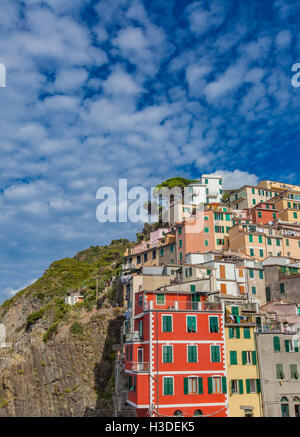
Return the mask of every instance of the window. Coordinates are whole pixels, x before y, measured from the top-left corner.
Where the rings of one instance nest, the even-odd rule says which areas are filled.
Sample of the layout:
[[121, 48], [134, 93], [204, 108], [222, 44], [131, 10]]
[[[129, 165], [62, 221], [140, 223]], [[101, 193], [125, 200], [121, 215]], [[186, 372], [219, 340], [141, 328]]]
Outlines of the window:
[[182, 233], [182, 227], [179, 227], [178, 230], [179, 235], [183, 234]]
[[297, 368], [297, 364], [290, 364], [290, 367], [291, 379], [299, 379], [299, 376]]
[[230, 351], [230, 364], [233, 365], [237, 365], [237, 352], [235, 351]]
[[276, 364], [276, 379], [280, 379], [278, 380], [284, 379], [283, 365], [281, 364]]
[[263, 243], [263, 237], [262, 236], [258, 236], [258, 241], [259, 243]]
[[254, 258], [254, 249], [250, 248], [250, 256], [253, 256]]
[[271, 238], [267, 238], [267, 243], [268, 245], [272, 245], [272, 241]]
[[196, 411], [195, 409], [194, 416], [195, 417], [202, 416], [203, 414], [202, 410], [197, 409]]
[[240, 338], [240, 327], [229, 327], [229, 338]]
[[197, 362], [197, 346], [193, 345], [189, 345], [187, 346], [187, 350], [188, 360], [186, 360], [190, 363]]
[[255, 190], [256, 189], [252, 188], [252, 194], [255, 194]]
[[297, 219], [297, 212], [293, 212], [293, 218]]
[[175, 410], [173, 416], [175, 416], [179, 417], [183, 416], [183, 412], [180, 410]]
[[180, 239], [179, 242], [179, 248], [183, 247], [182, 246], [182, 239]]
[[174, 251], [174, 246], [172, 243], [170, 247], [170, 252], [173, 253]]
[[162, 247], [160, 250], [160, 256], [163, 256], [164, 254], [164, 250]]
[[222, 393], [226, 393], [227, 391], [226, 377], [214, 376], [216, 377], [208, 377], [208, 393], [211, 394]]
[[244, 338], [249, 339], [251, 338], [250, 332], [250, 328], [249, 327], [245, 327], [243, 328], [244, 334]]
[[242, 364], [245, 365], [251, 364], [256, 365], [256, 352], [254, 351], [242, 351]]
[[254, 294], [255, 296], [256, 292], [256, 287], [254, 286], [251, 287], [252, 294]]
[[207, 221], [208, 221], [209, 217], [208, 216], [204, 216], [204, 220]]
[[284, 283], [280, 283], [280, 293], [284, 293], [285, 291], [285, 287]]
[[170, 315], [162, 315], [162, 323], [163, 327], [162, 331], [165, 332], [172, 332], [172, 316]]
[[273, 343], [274, 351], [276, 352], [280, 351], [280, 338], [278, 336], [274, 336], [273, 339]]
[[141, 257], [139, 254], [137, 257], [137, 264], [140, 264], [141, 262]]
[[209, 233], [209, 228], [207, 227], [205, 227], [204, 230], [205, 233]]
[[264, 252], [263, 249], [260, 249], [259, 251], [260, 257], [263, 257], [264, 256]]
[[260, 384], [260, 380], [258, 379], [246, 379], [246, 392], [249, 393], [260, 393], [261, 389]]
[[249, 242], [252, 243], [253, 241], [253, 235], [249, 235]]
[[260, 279], [264, 279], [264, 273], [261, 269], [259, 272], [259, 277]]
[[288, 399], [286, 397], [282, 397], [280, 400], [281, 406], [281, 413], [282, 417], [289, 417], [289, 408]]
[[159, 305], [165, 305], [165, 294], [156, 294], [156, 304]]
[[290, 339], [289, 341], [288, 339], [284, 341], [285, 345], [285, 348], [286, 352], [298, 352], [298, 342], [299, 341], [295, 340], [294, 341]]
[[258, 211], [258, 218], [262, 218], [262, 212], [260, 211]]
[[193, 315], [194, 316], [187, 316], [187, 332], [191, 332], [195, 333], [197, 330], [197, 317]]
[[163, 377], [163, 394], [166, 395], [173, 395], [174, 393], [173, 381], [173, 377]]
[[203, 394], [203, 381], [202, 377], [190, 376], [192, 377], [187, 377], [183, 378], [184, 384], [184, 394]]
[[222, 361], [220, 359], [220, 346], [211, 346], [211, 362], [218, 362]]
[[182, 251], [181, 253], [180, 251], [179, 256], [180, 261], [182, 261], [183, 257]]
[[142, 337], [143, 337], [143, 321], [139, 321], [139, 326], [138, 324], [139, 328], [139, 336]]
[[274, 219], [278, 218], [277, 217], [276, 213], [272, 213], [273, 220]]
[[276, 239], [276, 246], [280, 246], [280, 239]]
[[271, 301], [271, 294], [270, 287], [266, 287], [266, 300], [267, 302]]
[[155, 259], [156, 259], [156, 250], [153, 250], [152, 254], [152, 258]]
[[254, 278], [254, 271], [251, 269], [250, 268], [249, 273], [250, 278]]
[[209, 244], [208, 240], [205, 240], [205, 246], [207, 247]]
[[230, 388], [231, 394], [243, 394], [243, 380], [231, 380], [230, 384]]
[[211, 333], [215, 333], [219, 332], [219, 321], [218, 317], [214, 316], [210, 316], [209, 319], [209, 330]]
[[173, 347], [171, 346], [166, 345], [162, 346], [163, 356], [163, 363], [172, 363], [173, 361]]
[[128, 382], [129, 391], [134, 392], [135, 392], [136, 386], [136, 376], [129, 375]]
[[147, 257], [148, 259], [147, 254], [148, 253], [145, 253], [144, 256], [144, 262], [147, 262]]

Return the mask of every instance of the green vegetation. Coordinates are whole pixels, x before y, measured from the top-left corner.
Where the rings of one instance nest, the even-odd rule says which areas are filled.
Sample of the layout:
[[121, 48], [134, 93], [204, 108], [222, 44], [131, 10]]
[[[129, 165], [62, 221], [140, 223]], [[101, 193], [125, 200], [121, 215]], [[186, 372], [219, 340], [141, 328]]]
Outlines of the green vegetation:
[[181, 177], [175, 177], [168, 179], [160, 184], [155, 188], [161, 188], [166, 187], [170, 189], [174, 188], [175, 187], [179, 187], [183, 190], [185, 187], [194, 182], [196, 182], [196, 180], [192, 180]]
[[75, 335], [79, 335], [83, 333], [83, 325], [79, 322], [75, 321], [71, 326], [70, 328], [70, 332]]
[[45, 310], [46, 309], [42, 308], [41, 309], [37, 311], [30, 314], [27, 318], [27, 322], [26, 329], [29, 329], [31, 325], [35, 324], [37, 321], [43, 317]]
[[[83, 308], [91, 311], [96, 303], [96, 276], [99, 277], [98, 286], [98, 294], [100, 298], [112, 278], [118, 278], [121, 274], [121, 267], [123, 263], [123, 256], [125, 251], [131, 244], [129, 240], [125, 239], [112, 240], [111, 245], [103, 246], [92, 246], [86, 250], [79, 252], [72, 258], [65, 258], [61, 260], [53, 262], [45, 272], [42, 277], [33, 284], [17, 293], [14, 297], [4, 302], [0, 307], [0, 321], [10, 307], [25, 297], [34, 300], [35, 305], [39, 304], [36, 311], [28, 315], [25, 329], [29, 330], [38, 320], [42, 319], [44, 328], [48, 328], [44, 336], [45, 343], [54, 337], [57, 332], [57, 328], [59, 323], [64, 321], [69, 323]], [[64, 299], [68, 293], [74, 292], [80, 292], [84, 297], [84, 302], [71, 306], [65, 304]], [[109, 293], [109, 301], [113, 302], [115, 298], [115, 290], [113, 286]], [[22, 327], [17, 327], [18, 331], [22, 330]]]

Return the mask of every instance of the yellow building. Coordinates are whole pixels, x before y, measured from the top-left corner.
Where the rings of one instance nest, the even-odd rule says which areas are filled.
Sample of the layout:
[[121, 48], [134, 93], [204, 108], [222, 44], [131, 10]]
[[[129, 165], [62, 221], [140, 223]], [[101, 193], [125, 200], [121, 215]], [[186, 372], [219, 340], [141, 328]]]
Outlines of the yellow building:
[[255, 342], [255, 335], [254, 335], [256, 323], [255, 319], [256, 309], [255, 304], [245, 304], [244, 306], [232, 305], [226, 305], [225, 324], [225, 334], [226, 356], [228, 391], [229, 417], [259, 417], [263, 416], [261, 404], [261, 387]]
[[259, 182], [258, 187], [264, 188], [270, 190], [283, 190], [290, 189], [298, 191], [300, 191], [300, 186], [296, 185], [279, 182], [267, 180], [264, 180]]
[[279, 212], [279, 220], [290, 223], [300, 223], [300, 186], [298, 191], [290, 190], [286, 190], [272, 199], [272, 203], [275, 203], [275, 207]]

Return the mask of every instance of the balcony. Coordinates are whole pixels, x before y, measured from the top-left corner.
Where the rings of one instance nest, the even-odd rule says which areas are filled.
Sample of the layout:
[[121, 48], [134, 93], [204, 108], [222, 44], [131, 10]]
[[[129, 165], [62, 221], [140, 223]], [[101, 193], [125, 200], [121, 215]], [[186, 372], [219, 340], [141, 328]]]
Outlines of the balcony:
[[217, 198], [219, 194], [218, 192], [214, 191], [209, 191], [209, 193], [207, 193], [207, 197], [210, 198]]
[[129, 368], [133, 371], [139, 373], [148, 373], [150, 368], [149, 363], [150, 362], [130, 362], [128, 363], [127, 364], [127, 369], [129, 365]]
[[246, 315], [238, 316], [226, 315], [225, 318], [225, 324], [228, 325], [240, 326], [243, 325], [251, 325], [256, 326], [256, 324], [252, 316], [244, 316]]
[[144, 303], [144, 311], [158, 310], [165, 311], [209, 311], [207, 312], [216, 311], [222, 311], [222, 302], [202, 302], [192, 301], [184, 302], [176, 301], [168, 302], [164, 305], [155, 305], [152, 301]]
[[139, 342], [143, 341], [143, 337], [141, 337], [138, 331], [133, 331], [135, 332], [130, 332], [126, 334], [125, 335], [125, 339], [126, 343], [135, 342]]

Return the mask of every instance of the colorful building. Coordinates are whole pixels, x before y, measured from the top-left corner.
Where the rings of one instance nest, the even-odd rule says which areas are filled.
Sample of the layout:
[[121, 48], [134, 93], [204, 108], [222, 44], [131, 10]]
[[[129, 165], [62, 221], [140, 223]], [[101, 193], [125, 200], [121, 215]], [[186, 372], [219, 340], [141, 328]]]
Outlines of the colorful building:
[[255, 341], [255, 336], [257, 305], [232, 305], [226, 304], [225, 327], [227, 375], [228, 387], [229, 417], [258, 417], [262, 416], [261, 400], [261, 389]]
[[227, 405], [227, 388], [224, 344], [225, 342], [223, 308], [221, 303], [208, 303], [206, 294], [198, 293], [172, 291], [164, 292], [160, 291], [137, 292], [134, 319], [134, 331], [126, 334], [125, 353], [125, 371], [128, 375], [129, 387], [128, 403], [136, 409], [137, 416], [182, 416], [186, 417], [199, 416], [224, 417], [228, 416]]

